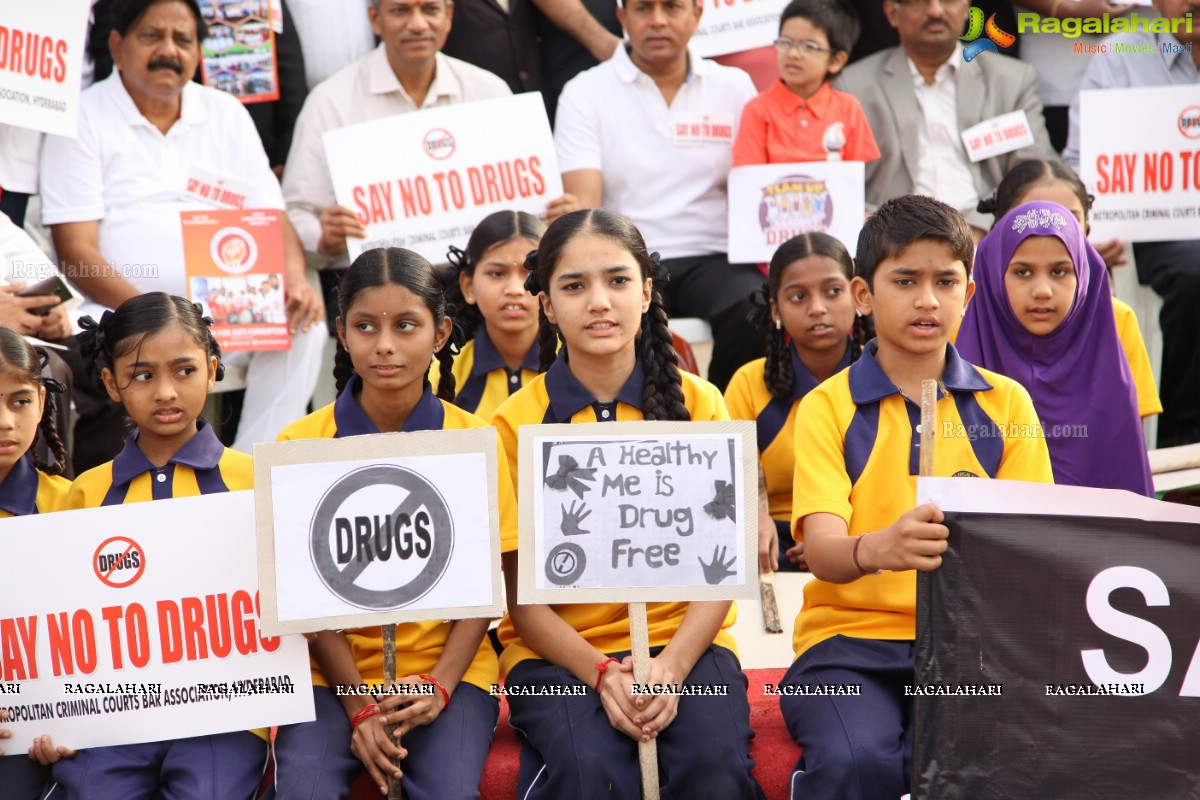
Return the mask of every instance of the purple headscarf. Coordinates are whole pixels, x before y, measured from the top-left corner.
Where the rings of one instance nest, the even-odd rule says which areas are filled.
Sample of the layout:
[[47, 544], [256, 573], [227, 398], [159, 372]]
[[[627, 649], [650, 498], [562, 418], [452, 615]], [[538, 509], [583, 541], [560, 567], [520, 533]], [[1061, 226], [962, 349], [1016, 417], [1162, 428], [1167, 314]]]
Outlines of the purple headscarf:
[[[1072, 212], [1053, 202], [1033, 202], [1020, 205], [1003, 217], [977, 247], [974, 276], [977, 288], [964, 317], [954, 346], [966, 360], [1020, 382], [1030, 393], [1046, 436], [1056, 484], [1125, 489], [1153, 498], [1154, 493], [1133, 378], [1116, 330], [1107, 270], [1102, 259], [1085, 238]], [[1053, 236], [1062, 241], [1076, 268], [1077, 286], [1073, 305], [1058, 327], [1046, 336], [1030, 333], [1019, 320], [1008, 299], [1004, 276], [1017, 247], [1030, 236]]]

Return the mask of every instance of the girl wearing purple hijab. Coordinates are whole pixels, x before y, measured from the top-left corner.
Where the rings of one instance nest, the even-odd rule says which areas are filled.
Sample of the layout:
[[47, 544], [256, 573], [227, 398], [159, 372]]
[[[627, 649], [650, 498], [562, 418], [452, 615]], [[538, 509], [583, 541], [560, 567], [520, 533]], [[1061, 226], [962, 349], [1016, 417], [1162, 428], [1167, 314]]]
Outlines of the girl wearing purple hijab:
[[1154, 494], [1133, 379], [1114, 326], [1111, 293], [1104, 261], [1086, 240], [1073, 214], [1056, 203], [1041, 201], [1021, 204], [1004, 216], [978, 246], [974, 274], [977, 290], [966, 312], [954, 346], [966, 360], [1019, 381], [1031, 394], [1044, 429], [1056, 484], [1125, 489], [1153, 498]]

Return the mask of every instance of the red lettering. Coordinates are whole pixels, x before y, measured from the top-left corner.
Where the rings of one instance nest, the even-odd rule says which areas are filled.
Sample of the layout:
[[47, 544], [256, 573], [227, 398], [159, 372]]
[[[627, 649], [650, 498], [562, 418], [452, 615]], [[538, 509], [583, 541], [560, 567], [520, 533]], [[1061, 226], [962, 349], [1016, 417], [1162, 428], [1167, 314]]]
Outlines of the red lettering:
[[1150, 153], [1144, 153], [1144, 166], [1145, 170], [1144, 185], [1144, 191], [1148, 192], [1155, 191], [1169, 192], [1173, 183], [1173, 155], [1167, 151], [1160, 154]]
[[529, 158], [529, 166], [530, 172], [533, 178], [533, 191], [534, 195], [540, 196], [544, 194], [546, 190], [545, 181], [539, 169], [540, 165], [540, 160], [536, 155]]
[[497, 183], [497, 176], [495, 167], [492, 165], [484, 165], [483, 170], [484, 180], [487, 191], [487, 199], [489, 203], [497, 203], [500, 199], [500, 192]]
[[72, 616], [72, 636], [75, 662], [81, 672], [85, 674], [91, 674], [97, 666], [97, 655], [94, 626], [90, 613], [80, 608]]
[[129, 661], [134, 668], [143, 668], [148, 664], [150, 656], [150, 644], [147, 617], [145, 611], [139, 603], [132, 603], [127, 608], [125, 613], [126, 631], [126, 638]]
[[465, 207], [466, 202], [461, 178], [457, 171], [450, 171], [447, 177], [450, 190], [450, 195], [451, 201], [455, 208], [460, 210]]
[[119, 605], [102, 608], [102, 618], [108, 622], [113, 668], [118, 670], [123, 669], [122, 649], [119, 625], [122, 617], [122, 609]]
[[[1182, 164], [1183, 186], [1183, 190], [1190, 190], [1196, 188], [1200, 188], [1200, 151], [1194, 152], [1184, 151], [1180, 151], [1179, 154]], [[1189, 165], [1192, 170], [1189, 172]]]
[[0, 620], [0, 657], [3, 661], [3, 680], [9, 682], [17, 680], [34, 679], [38, 677], [36, 662], [36, 616]]
[[482, 179], [478, 167], [468, 167], [467, 172], [471, 194], [472, 204], [475, 206], [483, 205], [485, 198]]
[[183, 638], [186, 644], [187, 660], [191, 661], [206, 659], [208, 655], [207, 645], [203, 625], [203, 607], [199, 599], [194, 597], [186, 597], [181, 600], [183, 623]]
[[64, 82], [66, 75], [66, 59], [67, 45], [64, 40], [57, 40], [54, 48], [55, 58], [54, 68], [51, 74], [51, 79], [58, 83]]
[[48, 623], [48, 630], [52, 663], [52, 669], [54, 676], [73, 675], [74, 671], [70, 640], [70, 632], [66, 611], [56, 615], [47, 615]]
[[157, 604], [157, 610], [161, 651], [163, 664], [169, 664], [181, 661], [183, 657], [183, 648], [179, 610], [175, 603], [169, 600], [160, 600]]
[[208, 623], [209, 645], [213, 656], [217, 658], [225, 658], [231, 653], [231, 636], [229, 608], [227, 602], [227, 596], [223, 593], [218, 595], [209, 595], [205, 597]]
[[22, 31], [16, 30], [12, 30], [12, 41], [10, 59], [10, 69], [14, 72], [20, 72], [22, 68], [23, 54], [25, 39], [25, 35]]
[[239, 590], [232, 596], [232, 628], [235, 648], [239, 654], [248, 655], [257, 651], [254, 619], [247, 618], [250, 614], [254, 607], [253, 600], [247, 592]]
[[361, 224], [366, 225], [370, 224], [369, 210], [365, 202], [365, 188], [360, 186], [355, 186], [352, 190], [352, 194], [353, 202], [358, 209], [356, 216]]

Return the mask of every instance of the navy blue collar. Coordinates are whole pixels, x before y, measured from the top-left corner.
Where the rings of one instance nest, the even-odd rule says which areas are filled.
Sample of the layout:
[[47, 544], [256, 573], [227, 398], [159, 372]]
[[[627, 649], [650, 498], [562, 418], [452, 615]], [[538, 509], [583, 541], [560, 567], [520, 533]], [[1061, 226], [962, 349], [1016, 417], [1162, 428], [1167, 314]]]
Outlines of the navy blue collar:
[[[336, 429], [335, 438], [380, 433], [379, 429], [370, 419], [362, 408], [356, 396], [362, 389], [362, 378], [355, 373], [336, 400], [334, 406], [334, 416]], [[430, 383], [425, 380], [422, 394], [417, 403], [410, 413], [401, 430], [405, 432], [428, 430], [439, 430], [443, 428], [445, 411], [440, 400], [433, 393]]]
[[[507, 364], [499, 354], [486, 331], [486, 326], [482, 325], [476, 331], [474, 339], [474, 356], [471, 375], [485, 375], [500, 368], [507, 368]], [[526, 355], [521, 365], [521, 369], [538, 372], [540, 364], [540, 349], [536, 340]]]
[[[865, 405], [877, 402], [891, 395], [900, 394], [898, 387], [889, 379], [874, 357], [879, 344], [873, 338], [863, 349], [861, 357], [850, 367], [849, 384], [852, 400], [857, 405]], [[960, 357], [953, 345], [948, 343], [942, 383], [948, 391], [970, 392], [985, 391], [993, 388], [982, 376], [974, 366]]]
[[[569, 422], [576, 412], [599, 402], [571, 373], [567, 359], [560, 356], [555, 360], [546, 373], [545, 385], [554, 418], [561, 422]], [[644, 378], [644, 372], [639, 359], [633, 371], [617, 395], [616, 400], [642, 410]]]
[[15, 516], [27, 516], [37, 512], [36, 504], [39, 485], [39, 475], [30, 458], [22, 457], [12, 467], [0, 486], [0, 508]]
[[[209, 424], [203, 420], [197, 420], [198, 432], [166, 463], [186, 466], [196, 470], [208, 470], [217, 467], [225, 449]], [[127, 484], [139, 475], [157, 469], [136, 445], [139, 432], [135, 430], [126, 440], [125, 445], [112, 461], [112, 485], [117, 486]]]
[[[799, 358], [794, 342], [789, 348], [792, 363], [794, 379], [793, 380], [794, 385], [791, 399], [793, 403], [801, 399], [818, 386], [820, 382], [812, 374]], [[848, 342], [843, 358], [835, 370], [835, 374], [850, 366], [852, 359], [852, 344]]]

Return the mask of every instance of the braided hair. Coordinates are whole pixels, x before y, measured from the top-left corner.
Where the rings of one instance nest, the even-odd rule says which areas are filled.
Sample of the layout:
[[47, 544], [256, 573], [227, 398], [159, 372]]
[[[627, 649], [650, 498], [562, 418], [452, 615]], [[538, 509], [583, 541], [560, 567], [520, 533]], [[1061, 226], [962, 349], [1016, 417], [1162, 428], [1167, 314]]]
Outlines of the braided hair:
[[993, 214], [996, 222], [1022, 202], [1027, 192], [1037, 184], [1059, 181], [1067, 185], [1071, 192], [1079, 199], [1084, 215], [1081, 225], [1086, 230], [1094, 197], [1089, 193], [1079, 176], [1071, 168], [1056, 160], [1030, 159], [1014, 165], [1004, 176], [1000, 184], [992, 194], [980, 200], [976, 210], [980, 213]]
[[[848, 282], [853, 274], [853, 262], [846, 248], [838, 239], [825, 233], [815, 232], [794, 237], [782, 244], [775, 252], [770, 262], [767, 281], [752, 297], [754, 308], [749, 315], [749, 320], [765, 336], [766, 354], [764, 381], [773, 398], [785, 402], [791, 401], [795, 385], [795, 377], [790, 349], [790, 340], [786, 329], [776, 325], [774, 315], [780, 306], [779, 294], [784, 271], [794, 262], [812, 256], [823, 256], [837, 262]], [[851, 341], [851, 360], [858, 360], [865, 342], [873, 335], [869, 318], [856, 315]]]
[[[413, 251], [392, 247], [367, 250], [358, 256], [343, 275], [338, 291], [339, 326], [344, 332], [344, 320], [358, 295], [368, 289], [394, 284], [402, 287], [421, 299], [431, 313], [435, 327], [440, 326], [445, 318], [453, 319], [438, 271], [428, 260]], [[454, 326], [450, 341], [434, 355], [439, 363], [439, 382], [436, 396], [451, 403], [455, 395], [456, 384], [452, 369], [454, 357], [462, 343], [461, 330]], [[340, 336], [338, 338], [333, 372], [336, 391], [339, 397], [356, 372], [353, 361]]]
[[484, 318], [477, 304], [467, 303], [462, 290], [460, 276], [464, 274], [473, 279], [477, 267], [491, 248], [519, 239], [528, 239], [538, 243], [547, 228], [537, 216], [521, 211], [502, 210], [492, 213], [483, 219], [471, 234], [465, 251], [453, 246], [448, 249], [447, 260], [453, 268], [443, 273], [445, 293], [448, 305], [453, 309], [453, 317], [462, 330], [464, 343], [473, 339]]
[[98, 322], [88, 315], [78, 320], [83, 331], [77, 336], [84, 364], [94, 385], [103, 390], [102, 371], [107, 368], [115, 377], [117, 360], [139, 348], [146, 337], [175, 326], [182, 328], [208, 357], [217, 359], [216, 381], [220, 381], [224, 376], [221, 349], [211, 329], [214, 320], [203, 315], [201, 306], [181, 297], [161, 292], [150, 292], [133, 297], [121, 304], [116, 311], [105, 311]]
[[[11, 371], [24, 383], [36, 386], [45, 390], [43, 411], [34, 440], [30, 448], [36, 469], [50, 475], [61, 475], [65, 470], [67, 462], [66, 448], [59, 435], [55, 420], [56, 403], [53, 395], [64, 393], [65, 387], [56, 380], [42, 375], [49, 358], [45, 349], [32, 347], [18, 332], [6, 327], [0, 327], [0, 370]], [[38, 451], [38, 436], [42, 439], [54, 459], [52, 463], [44, 463]]]
[[[537, 250], [529, 254], [524, 265], [529, 273], [525, 288], [536, 295], [547, 291], [564, 249], [575, 236], [585, 234], [605, 236], [622, 245], [638, 264], [643, 280], [649, 278], [653, 281], [649, 307], [643, 315], [636, 345], [638, 357], [644, 371], [643, 415], [646, 420], [691, 420], [690, 413], [685, 405], [680, 372], [661, 292], [668, 277], [656, 254], [649, 253], [642, 236], [634, 224], [621, 214], [604, 209], [574, 211], [558, 219], [548, 228]], [[544, 372], [555, 359], [561, 333], [548, 320], [543, 306], [539, 311], [540, 370]]]

